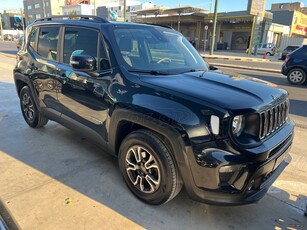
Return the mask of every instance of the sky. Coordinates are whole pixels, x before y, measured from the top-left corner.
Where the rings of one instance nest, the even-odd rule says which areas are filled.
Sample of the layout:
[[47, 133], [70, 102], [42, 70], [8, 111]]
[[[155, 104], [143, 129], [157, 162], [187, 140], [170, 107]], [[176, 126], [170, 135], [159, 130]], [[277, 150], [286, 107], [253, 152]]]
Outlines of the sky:
[[[203, 8], [210, 10], [210, 4], [211, 0], [156, 0], [140, 0], [141, 2], [152, 1], [153, 1], [155, 5], [174, 7], [176, 6], [183, 5], [181, 6], [188, 5]], [[246, 10], [248, 0], [219, 0], [218, 11], [221, 12], [233, 11]], [[20, 8], [23, 8], [23, 0], [0, 0], [0, 10], [20, 10]], [[306, 5], [307, 7], [307, 0], [299, 0], [295, 1], [287, 0], [267, 0], [267, 2], [266, 9], [270, 9], [271, 4], [274, 3], [297, 2], [303, 2], [305, 7]], [[212, 0], [213, 4], [212, 9], [212, 12], [214, 8], [214, 4], [215, 0]]]

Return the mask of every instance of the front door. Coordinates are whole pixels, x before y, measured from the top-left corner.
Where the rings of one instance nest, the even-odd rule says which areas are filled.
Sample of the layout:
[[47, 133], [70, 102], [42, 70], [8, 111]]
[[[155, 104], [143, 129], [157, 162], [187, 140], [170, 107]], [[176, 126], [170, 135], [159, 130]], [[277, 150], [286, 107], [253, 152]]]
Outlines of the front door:
[[[107, 57], [102, 37], [98, 31], [86, 28], [74, 27], [65, 27], [63, 39], [63, 51], [61, 60], [58, 66], [61, 71], [59, 78], [61, 82], [61, 89], [58, 93], [58, 99], [61, 107], [61, 111], [63, 119], [67, 119], [88, 128], [93, 131], [105, 140], [107, 135], [106, 124], [108, 120], [108, 111], [111, 101], [108, 92], [108, 86], [113, 77], [108, 58]], [[70, 57], [73, 52], [76, 53], [90, 55], [97, 60], [97, 70], [93, 73], [80, 72], [73, 70], [70, 64]], [[98, 60], [104, 60], [100, 62]]]

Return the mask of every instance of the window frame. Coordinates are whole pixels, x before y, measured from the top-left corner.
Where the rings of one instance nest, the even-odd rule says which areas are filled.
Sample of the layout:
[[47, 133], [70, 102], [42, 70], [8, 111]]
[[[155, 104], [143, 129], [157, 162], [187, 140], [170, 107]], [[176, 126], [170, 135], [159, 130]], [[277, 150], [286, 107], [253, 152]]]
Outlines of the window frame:
[[[47, 60], [53, 62], [59, 63], [60, 47], [61, 30], [62, 26], [61, 25], [53, 24], [55, 25], [50, 24], [49, 25], [45, 25], [37, 26], [39, 30], [38, 31], [36, 39], [36, 47], [35, 54], [44, 60]], [[52, 60], [42, 56], [38, 53], [39, 35], [41, 31], [42, 28], [46, 28], [47, 27], [58, 27], [59, 29], [59, 33], [58, 37], [59, 36], [57, 44], [57, 56], [56, 60]]]
[[[34, 51], [37, 55], [37, 49], [39, 33], [39, 28], [40, 30], [39, 26], [35, 26], [31, 27], [31, 33], [30, 32], [27, 36], [27, 42], [26, 46], [28, 50], [30, 48], [33, 53]], [[30, 46], [30, 36], [31, 34], [33, 29], [37, 29], [35, 40], [35, 47]]]
[[[79, 28], [87, 30], [91, 30], [97, 32], [98, 35], [97, 40], [97, 49], [96, 47], [97, 58], [96, 62], [98, 62], [96, 71], [103, 71], [107, 70], [112, 69], [112, 62], [111, 64], [109, 53], [107, 49], [107, 45], [104, 38], [103, 33], [102, 35], [101, 30], [89, 27], [74, 25], [65, 25], [61, 27], [63, 28], [62, 29], [60, 38], [61, 40], [60, 44], [61, 43], [59, 55], [59, 62], [61, 65], [70, 66], [70, 67], [72, 66], [68, 63], [64, 63], [64, 52], [65, 34], [66, 28], [75, 28], [79, 29]], [[108, 60], [110, 64], [110, 68], [108, 69], [101, 69], [101, 65], [99, 61], [98, 61], [100, 58], [100, 47], [103, 46], [106, 54], [107, 60]]]

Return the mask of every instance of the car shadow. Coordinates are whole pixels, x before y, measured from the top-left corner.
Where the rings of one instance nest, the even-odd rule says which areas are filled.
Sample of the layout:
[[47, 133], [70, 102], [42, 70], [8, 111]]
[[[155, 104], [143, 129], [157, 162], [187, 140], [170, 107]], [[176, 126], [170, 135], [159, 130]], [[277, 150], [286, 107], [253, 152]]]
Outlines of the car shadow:
[[[278, 193], [271, 192], [257, 203], [243, 206], [232, 206], [224, 207], [208, 205], [190, 200], [184, 188], [177, 197], [167, 204], [160, 206], [150, 206], [136, 199], [125, 185], [118, 168], [117, 159], [107, 154], [103, 149], [99, 148], [83, 137], [54, 122], [50, 122], [42, 129], [36, 129], [29, 128], [22, 118], [19, 107], [19, 101], [17, 95], [12, 93], [15, 89], [14, 84], [0, 83], [0, 124], [1, 128], [0, 135], [0, 150], [6, 154], [77, 191], [117, 212], [147, 229], [273, 229], [278, 226], [301, 225], [307, 226], [306, 220], [299, 206], [288, 199], [287, 192], [276, 188]], [[18, 190], [32, 192], [24, 183]], [[18, 191], [11, 191], [10, 197], [18, 196]], [[306, 196], [300, 195], [300, 200], [307, 200]], [[0, 186], [14, 186], [14, 181], [9, 185], [4, 184]], [[14, 172], [16, 168], [10, 168]], [[16, 170], [16, 174], [21, 173]]]

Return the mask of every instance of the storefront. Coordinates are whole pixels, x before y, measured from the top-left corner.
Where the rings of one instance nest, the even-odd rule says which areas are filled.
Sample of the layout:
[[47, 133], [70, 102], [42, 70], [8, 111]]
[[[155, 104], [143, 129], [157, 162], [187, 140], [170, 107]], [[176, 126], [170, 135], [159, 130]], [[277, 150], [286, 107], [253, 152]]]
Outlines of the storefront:
[[[197, 48], [203, 50], [205, 43], [208, 50], [211, 43], [213, 27], [213, 14], [209, 14], [198, 8], [188, 7], [184, 11], [175, 13], [178, 8], [172, 9], [160, 10], [154, 15], [150, 16], [146, 10], [138, 11], [135, 12], [137, 16], [132, 21], [143, 23], [149, 23], [166, 25], [170, 26], [179, 31]], [[216, 32], [216, 49], [239, 50], [246, 50], [249, 43], [252, 30], [253, 22], [256, 18], [252, 15], [248, 15], [246, 11], [238, 11], [236, 12], [232, 12], [218, 13], [217, 27]]]

